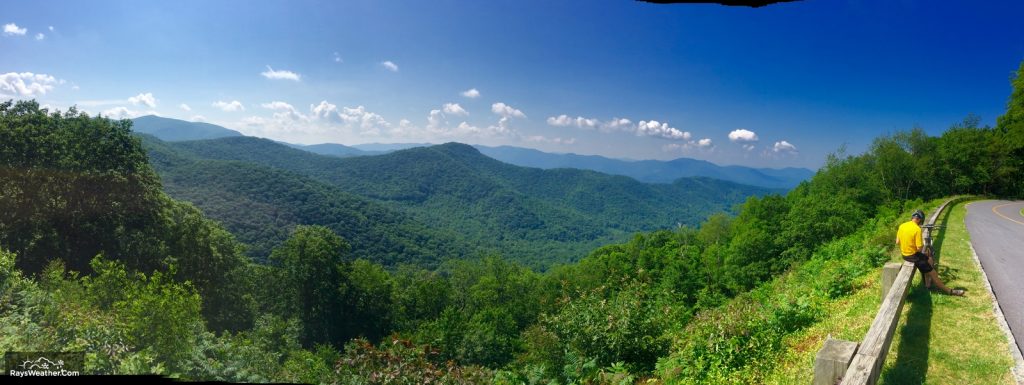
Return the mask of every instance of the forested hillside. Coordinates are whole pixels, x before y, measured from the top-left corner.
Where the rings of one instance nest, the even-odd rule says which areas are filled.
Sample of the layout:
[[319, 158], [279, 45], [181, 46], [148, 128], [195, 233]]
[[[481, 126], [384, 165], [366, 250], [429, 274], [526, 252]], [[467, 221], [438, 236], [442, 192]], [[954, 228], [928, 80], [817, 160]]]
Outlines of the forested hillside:
[[[151, 146], [151, 160], [128, 123], [76, 113], [41, 110], [35, 101], [0, 102], [0, 340], [0, 351], [85, 351], [87, 373], [156, 373], [187, 379], [358, 384], [412, 383], [428, 378], [442, 384], [639, 383], [726, 384], [758, 383], [777, 360], [784, 337], [815, 322], [828, 304], [848, 294], [854, 277], [886, 261], [894, 226], [924, 200], [955, 194], [983, 194], [1024, 198], [1024, 65], [1021, 65], [1007, 111], [994, 128], [979, 126], [971, 116], [934, 138], [917, 129], [877, 138], [865, 154], [832, 156], [815, 177], [787, 194], [748, 198], [735, 215], [720, 213], [698, 225], [638, 234], [627, 242], [601, 246], [579, 262], [540, 273], [499, 257], [447, 261], [434, 271], [407, 265], [392, 269], [355, 257], [354, 245], [325, 226], [296, 226], [285, 240], [272, 248], [268, 265], [250, 263], [233, 236], [190, 204], [169, 199], [150, 164], [183, 166], [195, 160], [173, 158]], [[415, 190], [387, 189], [387, 177], [352, 189], [379, 187], [377, 201], [414, 205], [432, 200], [447, 187], [420, 181]], [[544, 194], [483, 176], [464, 187], [447, 191], [452, 199], [489, 197], [492, 191]], [[470, 166], [482, 175], [520, 173], [539, 180], [538, 190], [567, 194], [549, 185], [559, 177], [487, 164]], [[462, 146], [451, 145], [417, 151], [419, 161], [477, 156]], [[261, 175], [295, 175], [245, 166]], [[561, 175], [565, 179], [598, 177], [584, 173]], [[634, 191], [624, 187], [610, 195], [627, 197]], [[565, 198], [568, 208], [588, 203]], [[317, 167], [295, 164], [292, 173]]]
[[[251, 256], [264, 259], [269, 253], [269, 246], [284, 240], [281, 227], [259, 226], [248, 211], [233, 209], [246, 200], [263, 205], [262, 213], [279, 206], [283, 209], [306, 200], [288, 198], [290, 181], [298, 177], [329, 189], [333, 195], [361, 198], [396, 213], [405, 213], [420, 223], [429, 223], [432, 231], [415, 232], [430, 238], [439, 233], [465, 240], [473, 249], [501, 255], [536, 268], [577, 260], [594, 248], [605, 243], [625, 240], [633, 232], [693, 225], [714, 212], [727, 211], [750, 195], [764, 195], [770, 190], [704, 178], [683, 178], [671, 184], [644, 184], [629, 178], [579, 170], [545, 170], [513, 166], [488, 158], [469, 146], [455, 143], [410, 149], [382, 155], [341, 159], [300, 151], [271, 141], [246, 136], [204, 141], [162, 143], [150, 138], [143, 139], [152, 153], [161, 150], [176, 154], [179, 158], [206, 159], [201, 163], [160, 160], [171, 155], [156, 154], [154, 164], [172, 196], [193, 202], [253, 247]], [[255, 178], [238, 178], [239, 168], [276, 170], [283, 182], [268, 174]], [[310, 207], [291, 222], [330, 225]], [[225, 198], [240, 191], [263, 192], [233, 201]], [[376, 246], [375, 252], [393, 253], [394, 248]], [[218, 166], [205, 169], [197, 164]]]
[[328, 227], [355, 246], [352, 256], [391, 266], [404, 263], [433, 268], [448, 258], [463, 258], [485, 254], [487, 250], [469, 246], [460, 234], [431, 227], [401, 212], [344, 191], [337, 187], [294, 173], [251, 163], [194, 158], [152, 137], [143, 137], [143, 143], [156, 170], [160, 172], [165, 191], [173, 197], [191, 202], [222, 224], [248, 246], [247, 253], [260, 262], [266, 262], [273, 247], [283, 242], [294, 227], [301, 224], [318, 224]]

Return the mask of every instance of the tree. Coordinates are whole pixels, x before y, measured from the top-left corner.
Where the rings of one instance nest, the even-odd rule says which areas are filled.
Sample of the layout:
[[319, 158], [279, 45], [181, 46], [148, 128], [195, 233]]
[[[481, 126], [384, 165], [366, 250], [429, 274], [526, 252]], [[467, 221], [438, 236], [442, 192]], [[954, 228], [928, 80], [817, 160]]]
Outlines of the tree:
[[19, 267], [30, 273], [38, 273], [50, 259], [63, 259], [71, 270], [88, 272], [90, 258], [101, 253], [123, 261], [131, 268], [151, 270], [159, 266], [151, 236], [144, 231], [158, 221], [160, 185], [137, 138], [132, 137], [129, 120], [115, 121], [100, 117], [92, 118], [72, 108], [62, 114], [41, 109], [36, 101], [0, 102], [0, 242], [19, 255]]
[[272, 252], [271, 260], [280, 267], [284, 279], [287, 283], [285, 290], [276, 300], [283, 301], [291, 314], [297, 315], [303, 326], [303, 344], [309, 347], [318, 342], [328, 342], [340, 347], [346, 340], [344, 325], [340, 320], [349, 315], [343, 313], [343, 292], [338, 288], [345, 284], [347, 273], [344, 258], [349, 249], [348, 244], [328, 228], [321, 226], [298, 226], [287, 240]]

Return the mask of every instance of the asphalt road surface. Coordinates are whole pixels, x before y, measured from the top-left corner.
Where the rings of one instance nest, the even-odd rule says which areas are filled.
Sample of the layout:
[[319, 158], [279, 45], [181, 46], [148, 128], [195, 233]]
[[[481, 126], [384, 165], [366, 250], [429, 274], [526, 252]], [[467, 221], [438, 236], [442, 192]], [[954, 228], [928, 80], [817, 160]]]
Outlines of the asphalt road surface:
[[1024, 206], [1024, 201], [990, 201], [971, 202], [967, 207], [966, 225], [971, 237], [971, 242], [990, 281], [994, 293], [1019, 348], [1024, 351], [1024, 218], [1021, 214], [1021, 210]]

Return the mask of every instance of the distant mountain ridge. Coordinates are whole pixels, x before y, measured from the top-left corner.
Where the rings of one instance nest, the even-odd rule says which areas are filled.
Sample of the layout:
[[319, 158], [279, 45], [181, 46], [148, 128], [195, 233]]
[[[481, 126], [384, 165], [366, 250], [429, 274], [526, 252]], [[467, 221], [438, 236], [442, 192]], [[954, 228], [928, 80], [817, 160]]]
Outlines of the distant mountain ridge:
[[670, 183], [682, 177], [709, 177], [744, 184], [764, 187], [790, 189], [814, 175], [812, 170], [801, 168], [770, 169], [739, 166], [721, 166], [705, 161], [686, 158], [679, 158], [671, 161], [643, 160], [636, 161], [613, 159], [595, 155], [553, 154], [531, 149], [507, 146], [492, 147], [482, 146], [475, 146], [485, 155], [504, 162], [521, 166], [546, 169], [561, 168], [575, 168], [591, 170], [609, 174], [628, 176], [643, 182], [654, 183]]
[[213, 139], [225, 137], [244, 136], [240, 132], [228, 129], [217, 125], [201, 122], [192, 122], [152, 115], [148, 115], [133, 119], [133, 130], [139, 133], [150, 134], [164, 141], [175, 141], [196, 140]]
[[[814, 171], [804, 168], [786, 168], [778, 169], [737, 166], [721, 166], [710, 162], [687, 158], [680, 158], [668, 161], [650, 160], [623, 160], [594, 155], [560, 154], [543, 152], [539, 150], [509, 146], [495, 147], [476, 145], [475, 148], [488, 157], [513, 165], [546, 169], [571, 168], [595, 171], [608, 174], [627, 176], [646, 183], [671, 183], [680, 178], [691, 177], [709, 177], [742, 184], [777, 189], [790, 189], [813, 176]], [[164, 141], [183, 141], [213, 139], [227, 137], [243, 136], [241, 133], [208, 123], [189, 122], [152, 116], [134, 118], [136, 131], [153, 135]], [[339, 157], [346, 157], [387, 154], [391, 152], [433, 145], [426, 143], [398, 143], [388, 144], [376, 143], [353, 145], [330, 143], [307, 145], [278, 142], [294, 148], [318, 154]]]

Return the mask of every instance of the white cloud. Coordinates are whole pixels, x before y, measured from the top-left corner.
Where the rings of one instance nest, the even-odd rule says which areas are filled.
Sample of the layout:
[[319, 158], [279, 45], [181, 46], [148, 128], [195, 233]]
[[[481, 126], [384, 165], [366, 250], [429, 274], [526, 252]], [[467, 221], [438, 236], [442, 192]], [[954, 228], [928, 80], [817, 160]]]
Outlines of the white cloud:
[[667, 122], [664, 123], [653, 120], [649, 121], [641, 121], [638, 125], [636, 131], [636, 135], [642, 135], [659, 137], [667, 139], [680, 140], [689, 140], [691, 136], [690, 132], [685, 132], [669, 126]]
[[400, 70], [399, 69], [398, 65], [393, 62], [388, 60], [389, 61], [384, 61], [380, 63], [383, 67], [390, 71], [394, 72], [398, 72]]
[[708, 148], [712, 146], [713, 146], [712, 140], [709, 138], [704, 138], [697, 141], [697, 146], [701, 148]]
[[141, 93], [137, 95], [127, 99], [131, 104], [136, 105], [143, 104], [151, 108], [156, 108], [156, 100], [152, 93]]
[[606, 130], [628, 130], [632, 128], [632, 123], [629, 119], [621, 118], [614, 118], [610, 121], [605, 123], [603, 126]]
[[179, 105], [179, 108], [184, 111], [189, 112], [187, 111], [191, 111], [191, 107], [186, 104], [183, 103]]
[[48, 30], [51, 32], [54, 32], [55, 30], [56, 29], [52, 26], [48, 26]]
[[510, 135], [515, 134], [515, 130], [510, 126], [510, 118], [506, 116], [500, 119], [497, 126], [489, 126], [488, 129], [497, 134], [502, 135]]
[[564, 114], [557, 117], [548, 117], [546, 121], [548, 125], [554, 126], [565, 127], [573, 124], [573, 119]]
[[797, 148], [792, 144], [784, 140], [774, 143], [772, 151], [778, 153], [797, 153]]
[[756, 146], [751, 144], [745, 144], [741, 146], [743, 147], [742, 148], [748, 151], [752, 151]]
[[15, 23], [9, 23], [4, 25], [4, 35], [11, 36], [17, 35], [22, 36], [27, 33], [27, 29], [18, 27]]
[[35, 40], [43, 40], [45, 39], [45, 35], [42, 33], [37, 33], [35, 37]]
[[331, 121], [341, 121], [339, 114], [338, 116], [337, 106], [326, 101], [321, 101], [317, 106], [310, 105], [310, 109], [314, 117], [320, 119]]
[[525, 118], [526, 116], [522, 111], [514, 108], [501, 102], [492, 104], [492, 112], [503, 117], [512, 117]]
[[262, 72], [261, 75], [268, 79], [300, 81], [301, 75], [290, 71], [284, 70], [274, 70], [267, 64], [267, 71]]
[[442, 110], [443, 110], [444, 114], [466, 116], [470, 114], [457, 103], [445, 103]]
[[293, 106], [288, 103], [280, 101], [271, 101], [273, 102], [265, 103], [261, 104], [261, 107], [272, 110], [295, 110]]
[[[343, 107], [340, 109], [335, 105], [324, 100], [317, 105], [311, 105], [310, 109], [313, 118], [326, 123], [342, 125], [343, 127], [351, 129], [358, 128], [361, 135], [379, 135], [382, 130], [386, 130], [391, 128], [391, 124], [380, 115], [369, 111], [364, 106], [350, 107]], [[285, 109], [291, 105], [285, 107], [286, 103], [281, 102], [275, 107]]]
[[428, 123], [427, 128], [432, 130], [439, 129], [445, 125], [446, 125], [442, 111], [438, 109], [434, 109], [429, 112], [427, 119]]
[[213, 103], [212, 106], [216, 107], [226, 112], [230, 112], [245, 111], [244, 104], [243, 106], [241, 102], [234, 100], [230, 102], [218, 101]]
[[[129, 119], [133, 118], [147, 114], [139, 111], [131, 110], [123, 106], [119, 106], [113, 108], [107, 109], [99, 114], [103, 116], [112, 119]], [[154, 114], [151, 110], [148, 114]]]
[[343, 60], [338, 52], [334, 52], [333, 55], [333, 61], [336, 63], [343, 63]]
[[601, 123], [598, 119], [580, 117], [572, 118], [564, 114], [557, 117], [551, 117], [547, 118], [547, 124], [554, 126], [566, 127], [567, 126], [575, 126], [581, 128], [593, 129], [598, 127]]
[[27, 72], [20, 73], [10, 72], [11, 73], [0, 74], [0, 95], [13, 96], [32, 97], [44, 95], [48, 92], [53, 90], [56, 85], [64, 83], [64, 80], [59, 80], [50, 75]]
[[757, 142], [759, 139], [756, 133], [745, 129], [737, 129], [727, 134], [730, 141], [738, 143], [748, 143]]
[[342, 119], [348, 122], [358, 123], [358, 127], [361, 129], [361, 133], [365, 135], [379, 135], [381, 129], [388, 129], [391, 125], [380, 115], [366, 110], [365, 106], [358, 106], [354, 108], [343, 107], [340, 113]]
[[274, 118], [279, 120], [308, 121], [309, 118], [296, 110], [293, 106], [288, 103], [280, 101], [273, 101], [271, 102], [261, 104], [261, 107], [276, 111], [273, 115]]
[[208, 119], [204, 116], [200, 115], [195, 115], [191, 117], [191, 120], [197, 122], [206, 122], [207, 120]]
[[473, 88], [470, 89], [465, 91], [461, 93], [462, 96], [473, 99], [480, 97], [480, 93], [477, 89]]

